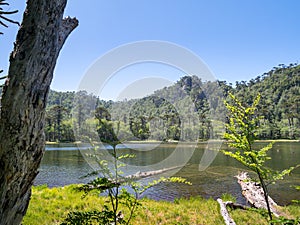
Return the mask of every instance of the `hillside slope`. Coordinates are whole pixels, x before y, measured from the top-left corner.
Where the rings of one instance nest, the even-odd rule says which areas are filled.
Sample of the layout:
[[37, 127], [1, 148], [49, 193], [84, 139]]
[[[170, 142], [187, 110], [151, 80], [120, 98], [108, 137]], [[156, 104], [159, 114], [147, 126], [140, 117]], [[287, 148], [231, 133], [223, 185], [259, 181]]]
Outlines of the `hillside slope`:
[[156, 91], [151, 95], [143, 98], [119, 102], [105, 101], [83, 91], [78, 93], [72, 92], [61, 92], [51, 91], [48, 100], [45, 134], [48, 141], [75, 141], [74, 132], [87, 138], [98, 138], [99, 132], [104, 133], [104, 123], [118, 128], [116, 132], [119, 139], [126, 140], [144, 140], [148, 139], [163, 140], [189, 140], [214, 138], [222, 136], [219, 124], [226, 120], [223, 102], [227, 97], [229, 91], [236, 95], [244, 104], [251, 104], [258, 91], [262, 96], [258, 113], [262, 117], [258, 133], [260, 139], [300, 139], [300, 66], [292, 64], [288, 66], [281, 65], [262, 75], [248, 81], [235, 82], [235, 86], [224, 81], [212, 82], [204, 82], [196, 76], [184, 76], [173, 85]]

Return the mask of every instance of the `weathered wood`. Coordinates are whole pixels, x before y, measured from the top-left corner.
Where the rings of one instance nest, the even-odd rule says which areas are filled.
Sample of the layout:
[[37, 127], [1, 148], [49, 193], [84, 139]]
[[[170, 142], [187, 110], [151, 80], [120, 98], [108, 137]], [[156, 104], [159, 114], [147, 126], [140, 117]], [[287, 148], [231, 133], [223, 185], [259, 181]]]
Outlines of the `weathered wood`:
[[[117, 183], [115, 180], [110, 180], [112, 185], [114, 185], [114, 187], [117, 187], [121, 185], [129, 180], [136, 180], [148, 177], [153, 176], [167, 172], [178, 168], [182, 166], [175, 166], [177, 167], [162, 168], [164, 169], [149, 171], [141, 172], [139, 171], [134, 174], [128, 175], [123, 178], [124, 179], [120, 178]], [[100, 188], [100, 186], [96, 187], [99, 188], [103, 190], [105, 190], [112, 187], [113, 186], [103, 186], [102, 184]], [[89, 185], [89, 189], [94, 189], [96, 188], [92, 185]], [[86, 177], [90, 175], [97, 175], [97, 171], [95, 174], [94, 172], [84, 177]]]
[[143, 172], [139, 171], [134, 174], [126, 176], [125, 178], [128, 179], [132, 179], [134, 180], [148, 177], [153, 176], [164, 173], [168, 171], [170, 171], [178, 168], [182, 166], [176, 166], [174, 167], [164, 168], [162, 169], [150, 171], [147, 171]]
[[231, 208], [232, 209], [238, 209], [247, 210], [251, 208], [249, 207], [241, 204], [230, 202], [232, 201], [227, 201], [226, 204], [226, 206]]
[[[256, 208], [262, 208], [267, 210], [267, 206], [265, 200], [263, 190], [259, 184], [255, 182], [251, 181], [251, 179], [246, 172], [242, 172], [236, 176], [241, 187], [243, 196], [244, 196], [251, 205]], [[279, 207], [275, 201], [269, 196], [268, 196], [271, 212], [277, 217], [281, 215], [280, 210], [279, 212]]]
[[226, 225], [236, 225], [236, 224], [232, 218], [230, 216], [227, 210], [226, 205], [229, 203], [233, 203], [231, 202], [223, 202], [223, 200], [219, 198], [217, 200], [218, 204], [219, 202], [220, 208], [220, 212], [223, 218]]
[[10, 57], [10, 63], [8, 75], [3, 91], [1, 100], [0, 133], [0, 225], [16, 225], [21, 223], [22, 219], [26, 212], [31, 194], [31, 187], [36, 176], [44, 150], [44, 135], [43, 131], [44, 125], [45, 105], [57, 58], [62, 47], [69, 34], [78, 24], [78, 20], [69, 18], [62, 19], [67, 0], [28, 0], [26, 9], [23, 16], [23, 20], [15, 42], [14, 49]]

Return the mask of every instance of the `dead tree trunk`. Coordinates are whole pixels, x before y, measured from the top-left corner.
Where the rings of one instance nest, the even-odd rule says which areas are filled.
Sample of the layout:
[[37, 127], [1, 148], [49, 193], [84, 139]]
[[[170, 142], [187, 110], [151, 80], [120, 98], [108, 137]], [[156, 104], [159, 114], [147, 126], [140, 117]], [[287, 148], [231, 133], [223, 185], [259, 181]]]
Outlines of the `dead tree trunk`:
[[63, 19], [63, 13], [67, 0], [28, 0], [26, 9], [23, 16], [23, 20], [15, 43], [14, 49], [10, 57], [10, 64], [8, 78], [3, 89], [1, 104], [0, 131], [0, 225], [13, 225], [20, 224], [26, 212], [31, 194], [31, 187], [36, 176], [44, 150], [44, 132], [43, 134], [45, 108], [46, 100], [54, 69], [58, 55], [66, 39], [71, 32], [78, 24], [78, 20], [69, 18]]
[[[264, 197], [264, 193], [260, 185], [252, 181], [246, 172], [242, 172], [236, 176], [241, 187], [243, 196], [244, 196], [251, 205], [256, 208], [262, 208], [267, 210], [267, 205]], [[277, 217], [281, 215], [281, 212], [279, 211], [279, 207], [275, 201], [269, 196], [268, 197], [269, 203], [271, 211]]]
[[226, 225], [236, 225], [236, 224], [232, 218], [230, 216], [228, 212], [226, 207], [227, 203], [228, 202], [223, 202], [222, 199], [218, 198], [217, 201], [219, 203], [220, 207], [220, 212]]

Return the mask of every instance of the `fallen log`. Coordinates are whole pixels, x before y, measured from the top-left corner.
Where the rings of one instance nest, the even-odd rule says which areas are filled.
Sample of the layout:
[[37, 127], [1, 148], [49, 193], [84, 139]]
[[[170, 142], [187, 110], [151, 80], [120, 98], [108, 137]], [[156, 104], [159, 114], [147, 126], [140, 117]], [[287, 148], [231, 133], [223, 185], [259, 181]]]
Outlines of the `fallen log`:
[[230, 207], [232, 209], [239, 209], [246, 210], [250, 209], [250, 207], [240, 204], [234, 203], [230, 201], [225, 202], [226, 204], [226, 206]]
[[235, 223], [233, 219], [231, 218], [227, 209], [227, 207], [230, 207], [232, 209], [237, 209], [248, 210], [250, 207], [243, 205], [231, 202], [232, 201], [228, 201], [224, 202], [222, 199], [218, 198], [217, 201], [219, 203], [220, 207], [220, 211], [226, 225], [234, 225]]
[[[256, 208], [260, 208], [268, 210], [267, 209], [267, 205], [264, 197], [264, 193], [263, 190], [259, 184], [255, 182], [251, 181], [251, 179], [248, 175], [247, 172], [242, 172], [236, 176], [240, 185], [242, 190], [242, 194], [251, 205]], [[269, 196], [268, 197], [269, 203], [271, 211], [276, 217], [280, 216], [283, 214], [279, 211], [279, 207], [277, 203]]]
[[149, 171], [145, 171], [143, 172], [139, 171], [134, 174], [126, 176], [125, 178], [128, 179], [132, 179], [134, 180], [148, 177], [160, 174], [167, 172], [171, 170], [177, 169], [183, 166], [175, 166], [173, 167], [165, 168], [157, 170]]
[[[144, 178], [157, 175], [182, 167], [183, 166], [175, 166], [173, 167], [165, 168], [157, 170], [149, 171], [145, 171], [143, 172], [139, 171], [134, 174], [123, 177], [118, 179], [118, 181], [111, 179], [107, 178], [106, 183], [102, 183], [101, 185], [94, 185], [93, 181], [79, 188], [80, 191], [90, 191], [96, 189], [103, 191], [104, 190], [111, 188], [118, 187], [125, 183], [129, 181], [133, 181]], [[80, 178], [85, 178], [91, 176], [97, 175], [100, 171], [101, 170], [97, 171], [94, 171]]]
[[[226, 225], [236, 225], [236, 224], [232, 218], [230, 216], [227, 210], [226, 205], [230, 202], [223, 202], [223, 200], [219, 198], [217, 200], [218, 204], [219, 202], [220, 208], [220, 212]], [[230, 203], [232, 203], [231, 201]]]

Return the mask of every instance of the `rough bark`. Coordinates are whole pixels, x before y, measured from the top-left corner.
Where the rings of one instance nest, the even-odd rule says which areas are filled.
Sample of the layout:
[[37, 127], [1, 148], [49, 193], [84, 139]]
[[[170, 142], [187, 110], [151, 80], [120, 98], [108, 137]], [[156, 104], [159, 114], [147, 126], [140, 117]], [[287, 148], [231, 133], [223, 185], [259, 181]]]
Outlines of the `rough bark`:
[[69, 18], [63, 19], [63, 13], [67, 0], [28, 0], [26, 9], [23, 16], [23, 20], [15, 42], [14, 49], [10, 57], [10, 65], [7, 80], [4, 87], [1, 102], [0, 133], [0, 225], [13, 225], [20, 224], [26, 212], [31, 194], [31, 187], [36, 176], [44, 150], [44, 135], [43, 131], [44, 125], [45, 106], [48, 92], [53, 75], [54, 69], [58, 55], [66, 39], [71, 32], [78, 24], [78, 20]]

